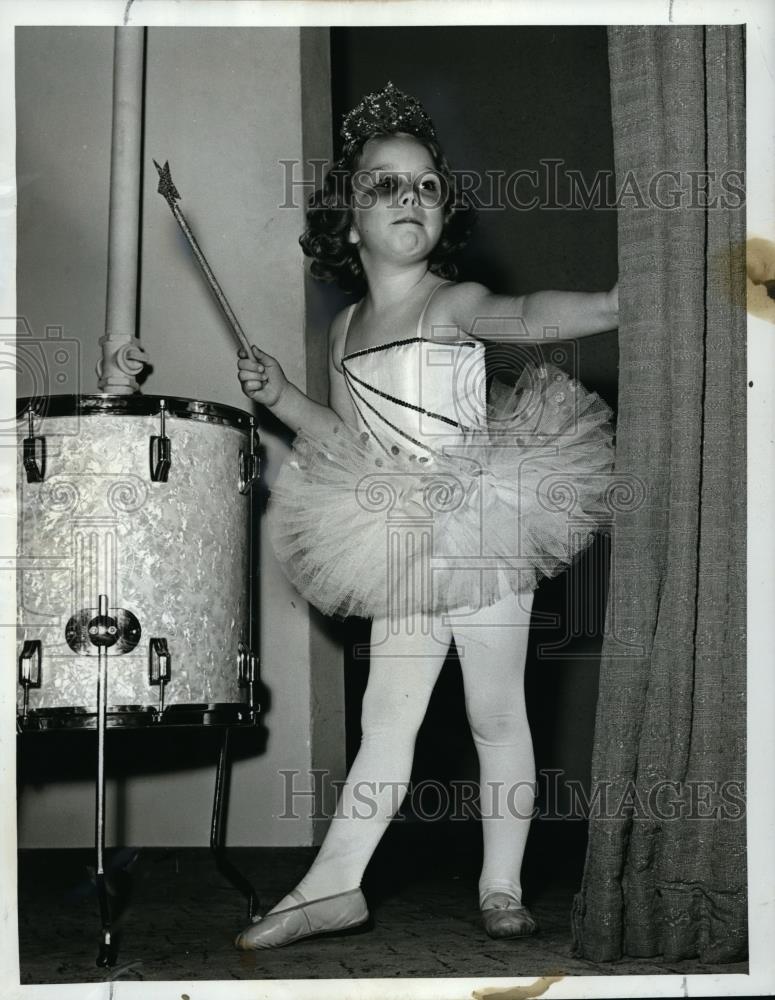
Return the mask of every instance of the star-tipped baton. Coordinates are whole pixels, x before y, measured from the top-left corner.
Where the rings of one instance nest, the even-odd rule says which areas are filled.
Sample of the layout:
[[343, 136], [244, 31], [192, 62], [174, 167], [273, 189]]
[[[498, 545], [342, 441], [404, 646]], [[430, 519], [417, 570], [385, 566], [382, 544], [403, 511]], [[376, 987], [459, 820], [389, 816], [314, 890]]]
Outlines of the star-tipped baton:
[[252, 357], [251, 347], [240, 325], [192, 232], [189, 225], [177, 203], [180, 195], [172, 180], [168, 160], [162, 168], [154, 158], [154, 164], [159, 174], [158, 192], [165, 198], [179, 226], [191, 247], [192, 251], [204, 274], [212, 291], [238, 340], [248, 357]]

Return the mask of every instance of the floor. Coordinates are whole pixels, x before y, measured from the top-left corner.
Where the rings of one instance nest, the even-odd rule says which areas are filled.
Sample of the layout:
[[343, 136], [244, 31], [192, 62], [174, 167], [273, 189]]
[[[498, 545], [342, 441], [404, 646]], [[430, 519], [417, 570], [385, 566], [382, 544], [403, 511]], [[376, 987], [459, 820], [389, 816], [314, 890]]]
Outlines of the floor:
[[[116, 907], [122, 909], [114, 923], [120, 952], [112, 970], [95, 966], [99, 927], [90, 850], [32, 850], [20, 852], [19, 891], [21, 984], [91, 982], [106, 980], [204, 980], [330, 978], [586, 975], [747, 972], [747, 963], [713, 967], [690, 961], [666, 964], [657, 959], [628, 959], [599, 966], [571, 956], [569, 912], [583, 858], [583, 845], [556, 844], [549, 855], [539, 853], [532, 838], [526, 856], [525, 898], [540, 922], [541, 932], [532, 938], [503, 941], [490, 940], [479, 927], [475, 890], [479, 853], [476, 830], [460, 823], [442, 835], [432, 824], [394, 823], [375, 855], [364, 883], [374, 923], [365, 931], [308, 940], [276, 951], [243, 954], [233, 949], [233, 939], [245, 922], [245, 901], [216, 868], [207, 848], [112, 850], [108, 855]], [[257, 887], [262, 907], [268, 908], [299, 879], [316, 851], [310, 848], [233, 849], [228, 856]], [[46, 949], [39, 948], [41, 927], [46, 929]]]

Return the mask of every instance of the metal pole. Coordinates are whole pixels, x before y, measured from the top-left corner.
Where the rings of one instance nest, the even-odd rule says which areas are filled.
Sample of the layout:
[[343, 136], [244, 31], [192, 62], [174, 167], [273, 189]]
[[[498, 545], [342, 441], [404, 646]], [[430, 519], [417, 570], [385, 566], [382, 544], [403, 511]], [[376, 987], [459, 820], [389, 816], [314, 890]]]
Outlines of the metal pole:
[[114, 35], [113, 116], [112, 130], [105, 337], [101, 338], [102, 356], [98, 369], [100, 390], [116, 394], [131, 394], [140, 388], [134, 377], [143, 369], [144, 352], [136, 335], [141, 196], [143, 95], [143, 72], [145, 48], [145, 29], [141, 27], [116, 27]]
[[[111, 933], [110, 926], [110, 915], [104, 869], [105, 831], [105, 740], [106, 726], [108, 647], [104, 645], [98, 645], [97, 724], [98, 757], [96, 791], [96, 886], [99, 904], [102, 928], [102, 942], [97, 961], [97, 965], [107, 965], [110, 961]], [[106, 594], [99, 594], [99, 616], [103, 619], [108, 617], [108, 599]]]

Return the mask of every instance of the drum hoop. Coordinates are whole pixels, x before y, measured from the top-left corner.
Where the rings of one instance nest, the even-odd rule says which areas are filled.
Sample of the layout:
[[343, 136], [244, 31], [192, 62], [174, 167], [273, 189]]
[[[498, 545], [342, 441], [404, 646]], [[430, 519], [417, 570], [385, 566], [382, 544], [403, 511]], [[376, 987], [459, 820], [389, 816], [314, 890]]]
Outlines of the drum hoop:
[[108, 414], [126, 416], [158, 416], [163, 400], [168, 416], [233, 427], [244, 432], [249, 432], [251, 413], [223, 404], [170, 396], [138, 395], [97, 394], [76, 395], [68, 394], [31, 397], [19, 397], [17, 401], [17, 419], [24, 419], [30, 407], [41, 418]]
[[[146, 729], [165, 730], [181, 727], [204, 727], [235, 726], [246, 728], [259, 725], [259, 712], [251, 713], [249, 704], [238, 702], [184, 704], [169, 705], [160, 716], [154, 706], [132, 705], [108, 706], [106, 716], [106, 729]], [[21, 732], [58, 732], [95, 730], [97, 726], [97, 712], [81, 706], [32, 709], [23, 720], [17, 713], [17, 724]]]

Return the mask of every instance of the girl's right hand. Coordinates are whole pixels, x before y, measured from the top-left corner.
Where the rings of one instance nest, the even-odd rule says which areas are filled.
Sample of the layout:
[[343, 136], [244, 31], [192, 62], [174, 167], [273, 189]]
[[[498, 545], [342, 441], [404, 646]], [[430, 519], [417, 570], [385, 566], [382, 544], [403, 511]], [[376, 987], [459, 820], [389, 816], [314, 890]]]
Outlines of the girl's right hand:
[[269, 408], [275, 405], [289, 383], [278, 361], [255, 346], [251, 344], [253, 357], [248, 358], [243, 348], [239, 349], [238, 375], [243, 392], [251, 399]]

